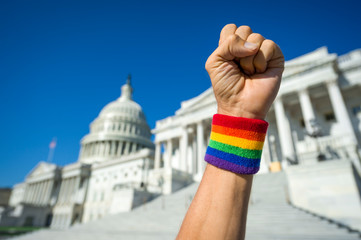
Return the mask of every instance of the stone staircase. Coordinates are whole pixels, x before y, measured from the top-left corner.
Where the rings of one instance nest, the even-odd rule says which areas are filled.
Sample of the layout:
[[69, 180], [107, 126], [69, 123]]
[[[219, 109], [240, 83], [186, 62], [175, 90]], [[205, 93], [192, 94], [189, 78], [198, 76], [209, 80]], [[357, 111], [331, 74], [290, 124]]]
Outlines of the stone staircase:
[[[246, 240], [321, 240], [325, 239], [330, 240], [353, 240], [360, 239], [360, 233], [356, 232], [352, 233], [348, 232], [346, 228], [340, 228], [335, 225], [297, 209], [287, 203], [286, 179], [284, 173], [272, 173], [274, 174], [256, 175], [255, 177], [248, 217]], [[140, 207], [131, 212], [104, 217], [103, 219], [85, 224], [75, 226], [67, 230], [42, 230], [16, 239], [50, 240], [80, 240], [85, 239], [90, 240], [94, 239], [151, 240], [174, 239], [178, 231], [184, 216], [197, 189], [198, 184], [191, 184], [191, 185], [171, 195], [159, 197], [151, 202]]]
[[349, 232], [347, 228], [343, 228], [336, 224], [333, 224], [326, 220], [300, 210], [289, 204], [287, 200], [287, 182], [284, 172], [276, 173], [255, 176], [253, 184], [253, 188], [248, 215], [246, 240], [260, 240], [264, 239], [271, 240], [321, 240], [325, 239], [330, 240], [337, 240], [360, 239], [360, 232]]

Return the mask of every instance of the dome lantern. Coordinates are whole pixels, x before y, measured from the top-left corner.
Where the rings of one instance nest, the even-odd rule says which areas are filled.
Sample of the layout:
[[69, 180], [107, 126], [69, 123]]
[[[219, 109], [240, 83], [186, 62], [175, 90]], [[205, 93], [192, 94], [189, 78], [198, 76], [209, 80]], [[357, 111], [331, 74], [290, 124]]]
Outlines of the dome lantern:
[[120, 96], [119, 100], [132, 100], [132, 97], [133, 89], [131, 85], [131, 76], [129, 73], [126, 84], [122, 86], [121, 91], [121, 98]]

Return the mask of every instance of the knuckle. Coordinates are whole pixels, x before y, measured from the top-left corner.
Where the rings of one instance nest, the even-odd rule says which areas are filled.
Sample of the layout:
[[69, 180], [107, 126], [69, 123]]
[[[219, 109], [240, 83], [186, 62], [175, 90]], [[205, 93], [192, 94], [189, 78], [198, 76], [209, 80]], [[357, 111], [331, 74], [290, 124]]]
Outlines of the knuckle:
[[251, 28], [247, 25], [243, 25], [239, 27], [239, 29], [245, 32], [252, 32]]
[[205, 64], [205, 69], [208, 71], [211, 69], [213, 64], [211, 56], [207, 59], [207, 60]]
[[231, 24], [227, 24], [222, 28], [226, 29], [224, 28], [234, 28], [237, 26], [233, 23], [229, 23]]
[[254, 33], [250, 34], [250, 35], [247, 40], [251, 39], [252, 40], [264, 40], [265, 39], [261, 34], [257, 33]]
[[238, 39], [239, 37], [235, 34], [231, 34], [233, 35], [228, 36], [226, 40], [229, 45], [231, 45], [235, 43]]
[[228, 39], [230, 42], [236, 41], [238, 37], [236, 34], [233, 34], [229, 36]]
[[277, 47], [277, 46], [274, 41], [270, 40], [271, 39], [268, 39], [264, 40], [263, 44], [267, 47], [273, 48]]

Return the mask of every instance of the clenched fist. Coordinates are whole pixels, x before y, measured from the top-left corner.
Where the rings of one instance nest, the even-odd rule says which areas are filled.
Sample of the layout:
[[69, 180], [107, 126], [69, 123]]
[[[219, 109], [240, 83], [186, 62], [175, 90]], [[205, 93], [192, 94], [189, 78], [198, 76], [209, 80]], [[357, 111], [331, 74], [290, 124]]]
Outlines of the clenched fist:
[[272, 40], [265, 39], [261, 34], [253, 33], [249, 26], [242, 26], [238, 27], [233, 24], [228, 24], [221, 31], [218, 48], [211, 54], [206, 63], [206, 69], [210, 77], [218, 106], [218, 113], [232, 116], [261, 119], [264, 119], [277, 94], [280, 85], [281, 77], [284, 67], [284, 57], [279, 47]]

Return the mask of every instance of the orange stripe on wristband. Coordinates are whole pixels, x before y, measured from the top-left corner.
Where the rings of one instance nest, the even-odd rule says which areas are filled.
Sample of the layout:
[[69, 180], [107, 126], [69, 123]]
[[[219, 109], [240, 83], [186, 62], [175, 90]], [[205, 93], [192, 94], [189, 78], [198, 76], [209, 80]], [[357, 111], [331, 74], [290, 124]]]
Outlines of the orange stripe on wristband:
[[217, 125], [212, 125], [212, 132], [213, 132], [221, 134], [226, 135], [243, 138], [245, 139], [257, 141], [264, 141], [266, 134], [267, 133], [262, 133], [251, 131], [233, 128]]

